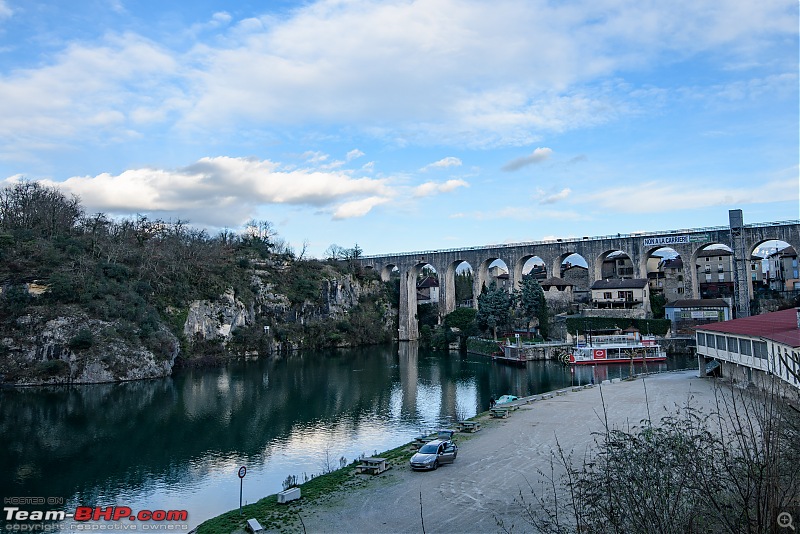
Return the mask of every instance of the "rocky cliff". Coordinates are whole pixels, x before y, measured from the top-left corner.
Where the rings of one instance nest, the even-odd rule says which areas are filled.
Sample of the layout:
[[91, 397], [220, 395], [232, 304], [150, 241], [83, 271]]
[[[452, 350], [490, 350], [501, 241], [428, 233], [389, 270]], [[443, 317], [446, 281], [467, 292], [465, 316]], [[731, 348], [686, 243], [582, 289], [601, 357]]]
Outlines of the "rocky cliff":
[[111, 322], [88, 318], [79, 308], [63, 308], [52, 318], [31, 314], [17, 319], [20, 335], [14, 338], [7, 337], [0, 341], [0, 349], [4, 354], [0, 368], [0, 382], [27, 385], [68, 383], [92, 383], [151, 378], [169, 375], [179, 350], [179, 340], [163, 325], [154, 336], [153, 347], [146, 347], [137, 336], [131, 334], [131, 327], [121, 321]]
[[[67, 383], [96, 383], [169, 376], [181, 351], [181, 342], [162, 321], [152, 328], [156, 331], [143, 331], [141, 327], [126, 321], [106, 321], [89, 317], [79, 306], [33, 307], [31, 313], [17, 318], [13, 336], [0, 340], [0, 383], [23, 385]], [[309, 329], [327, 328], [331, 323], [346, 324], [352, 312], [366, 298], [379, 296], [383, 288], [377, 280], [362, 283], [347, 274], [321, 280], [317, 299], [294, 303], [256, 272], [250, 281], [250, 292], [240, 299], [232, 289], [225, 290], [217, 299], [192, 301], [185, 310], [168, 309], [164, 316], [185, 316], [181, 331], [190, 353], [197, 342], [213, 342], [224, 359], [231, 356], [226, 347], [240, 328], [259, 339], [254, 352], [267, 354], [306, 346], [304, 333]], [[386, 302], [379, 311], [384, 331], [392, 327], [391, 307]], [[277, 340], [272, 329], [267, 335], [262, 328], [269, 325], [276, 330], [295, 328], [290, 334]], [[329, 339], [330, 345], [344, 346], [348, 344], [346, 338]]]

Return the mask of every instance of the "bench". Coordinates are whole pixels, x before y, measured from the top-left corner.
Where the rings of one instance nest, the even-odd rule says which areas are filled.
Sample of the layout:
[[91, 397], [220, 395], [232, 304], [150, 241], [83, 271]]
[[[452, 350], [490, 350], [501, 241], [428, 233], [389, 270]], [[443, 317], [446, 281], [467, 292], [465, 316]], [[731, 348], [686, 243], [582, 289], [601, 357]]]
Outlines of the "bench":
[[247, 525], [249, 530], [254, 534], [261, 532], [263, 532], [264, 529], [260, 524], [255, 518], [252, 518], [247, 520]]
[[553, 398], [553, 394], [551, 393], [544, 393], [546, 394], [542, 394], [541, 397], [544, 400], [551, 399]]
[[572, 389], [573, 392], [577, 392], [582, 390], [583, 388], [583, 386], [574, 386]]

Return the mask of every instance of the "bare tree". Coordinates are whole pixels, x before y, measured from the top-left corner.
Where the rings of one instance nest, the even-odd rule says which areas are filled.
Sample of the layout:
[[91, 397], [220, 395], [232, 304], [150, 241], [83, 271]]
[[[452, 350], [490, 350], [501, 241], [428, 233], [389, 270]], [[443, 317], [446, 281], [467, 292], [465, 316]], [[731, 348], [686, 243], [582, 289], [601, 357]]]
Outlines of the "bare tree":
[[[688, 532], [779, 533], [778, 517], [781, 512], [796, 510], [800, 497], [800, 416], [787, 405], [780, 394], [782, 386], [775, 384], [771, 390], [760, 393], [721, 385], [716, 391], [716, 410], [706, 415], [689, 403], [654, 424], [645, 419], [637, 428], [617, 429], [607, 427], [596, 439], [596, 452], [577, 460], [559, 445], [554, 453], [549, 472], [539, 472], [539, 488], [530, 485], [530, 494], [521, 491], [517, 498], [523, 522], [538, 531], [558, 534], [575, 532], [658, 533]], [[497, 521], [502, 531], [511, 532], [513, 527]]]

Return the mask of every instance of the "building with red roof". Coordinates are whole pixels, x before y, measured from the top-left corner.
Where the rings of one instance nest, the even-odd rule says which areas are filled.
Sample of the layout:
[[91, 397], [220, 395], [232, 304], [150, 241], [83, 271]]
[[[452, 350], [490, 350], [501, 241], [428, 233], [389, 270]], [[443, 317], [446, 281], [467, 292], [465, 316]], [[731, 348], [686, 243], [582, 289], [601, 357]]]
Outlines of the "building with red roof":
[[768, 385], [768, 377], [776, 377], [793, 388], [796, 394], [800, 393], [800, 308], [792, 308], [769, 313], [699, 326], [695, 328], [697, 351], [701, 375], [713, 373], [728, 377], [738, 382], [753, 383], [763, 387]]

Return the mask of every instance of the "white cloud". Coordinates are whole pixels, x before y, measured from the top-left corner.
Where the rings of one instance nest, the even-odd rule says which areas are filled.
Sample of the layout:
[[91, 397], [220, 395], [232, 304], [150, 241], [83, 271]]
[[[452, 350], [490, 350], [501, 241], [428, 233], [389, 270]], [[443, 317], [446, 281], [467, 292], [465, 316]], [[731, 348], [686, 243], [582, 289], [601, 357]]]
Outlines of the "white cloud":
[[[771, 58], [768, 48], [782, 38], [796, 36], [796, 6], [783, 0], [744, 2], [737, 0], [658, 2], [579, 1], [568, 3], [451, 0], [396, 2], [369, 0], [321, 0], [295, 9], [282, 18], [264, 16], [235, 21], [229, 12], [216, 12], [201, 28], [215, 30], [218, 39], [198, 44], [188, 52], [168, 49], [137, 35], [108, 35], [99, 43], [72, 44], [52, 58], [44, 58], [36, 65], [0, 74], [0, 135], [14, 135], [21, 147], [35, 138], [77, 141], [83, 136], [109, 137], [91, 129], [85, 118], [117, 112], [127, 127], [137, 131], [147, 121], [173, 121], [192, 130], [251, 127], [342, 126], [372, 133], [398, 144], [433, 142], [471, 147], [522, 146], [536, 142], [546, 134], [600, 124], [630, 111], [623, 88], [601, 85], [620, 73], [642, 68], [649, 69], [668, 56], [679, 61], [710, 50], [724, 55], [731, 64], [759, 64]], [[0, 0], [0, 18], [12, 16], [7, 0]], [[770, 83], [750, 89], [750, 95], [772, 90]], [[730, 98], [737, 98], [740, 89], [731, 86]], [[637, 99], [663, 98], [639, 93]], [[112, 6], [124, 8], [120, 0], [110, 0]]]
[[544, 191], [540, 189], [536, 190], [539, 197], [539, 204], [553, 204], [569, 197], [572, 192], [570, 188], [563, 188], [562, 190], [555, 193], [551, 193], [549, 194]]
[[122, 0], [108, 0], [108, 3], [111, 10], [118, 14], [126, 14], [127, 12]]
[[578, 212], [569, 210], [541, 209], [532, 209], [528, 206], [506, 206], [495, 210], [485, 211], [477, 211], [466, 214], [460, 213], [452, 218], [466, 218], [483, 221], [500, 220], [504, 219], [522, 221], [561, 220], [566, 220], [573, 221], [585, 219], [586, 216]]
[[172, 55], [154, 43], [134, 34], [108, 37], [101, 45], [71, 45], [58, 55], [55, 62], [46, 66], [0, 73], [0, 137], [14, 141], [3, 150], [27, 151], [29, 144], [49, 140], [68, 145], [84, 142], [88, 139], [101, 139], [105, 142], [128, 139], [130, 135], [128, 120], [140, 122], [149, 118], [158, 120], [184, 105], [179, 88], [175, 86], [175, 79], [181, 68]]
[[538, 147], [529, 155], [514, 159], [502, 167], [502, 170], [510, 172], [511, 171], [515, 171], [529, 165], [540, 163], [548, 159], [552, 154], [552, 149], [545, 147]]
[[347, 153], [346, 158], [348, 162], [358, 158], [362, 157], [366, 154], [365, 153], [357, 149], [353, 149]]
[[425, 197], [437, 194], [450, 192], [460, 187], [469, 187], [469, 184], [463, 180], [457, 179], [453, 179], [442, 183], [432, 182], [427, 182], [415, 187], [413, 195], [418, 198]]
[[0, 0], [0, 20], [12, 17], [13, 13], [12, 9], [8, 6], [6, 0]]
[[459, 158], [455, 157], [446, 157], [442, 159], [427, 165], [422, 168], [421, 171], [426, 171], [433, 168], [445, 168], [457, 166], [461, 166], [462, 162]]
[[389, 201], [389, 199], [384, 197], [368, 197], [368, 198], [347, 202], [342, 204], [336, 208], [333, 214], [333, 218], [337, 220], [350, 218], [361, 217], [367, 214], [374, 207], [385, 203]]
[[[45, 183], [80, 196], [88, 212], [107, 212], [116, 214], [151, 213], [173, 214], [182, 218], [189, 217], [193, 223], [214, 226], [236, 226], [254, 214], [258, 206], [273, 204], [311, 206], [333, 211], [336, 219], [364, 215], [373, 207], [386, 201], [396, 193], [385, 180], [354, 177], [344, 172], [325, 172], [311, 168], [307, 169], [284, 170], [279, 164], [272, 161], [242, 158], [216, 157], [204, 158], [189, 166], [173, 170], [145, 168], [128, 170], [116, 175], [105, 173], [95, 176], [72, 177], [60, 183], [49, 181]], [[18, 176], [6, 179], [5, 184], [19, 180]]]
[[621, 213], [647, 213], [666, 212], [718, 206], [739, 206], [752, 204], [773, 202], [777, 199], [784, 200], [798, 200], [798, 189], [796, 175], [792, 178], [765, 181], [757, 187], [728, 187], [722, 180], [717, 184], [710, 186], [697, 183], [679, 183], [648, 182], [638, 184], [634, 187], [626, 186], [612, 188], [601, 192], [585, 195], [581, 200], [603, 209]]

